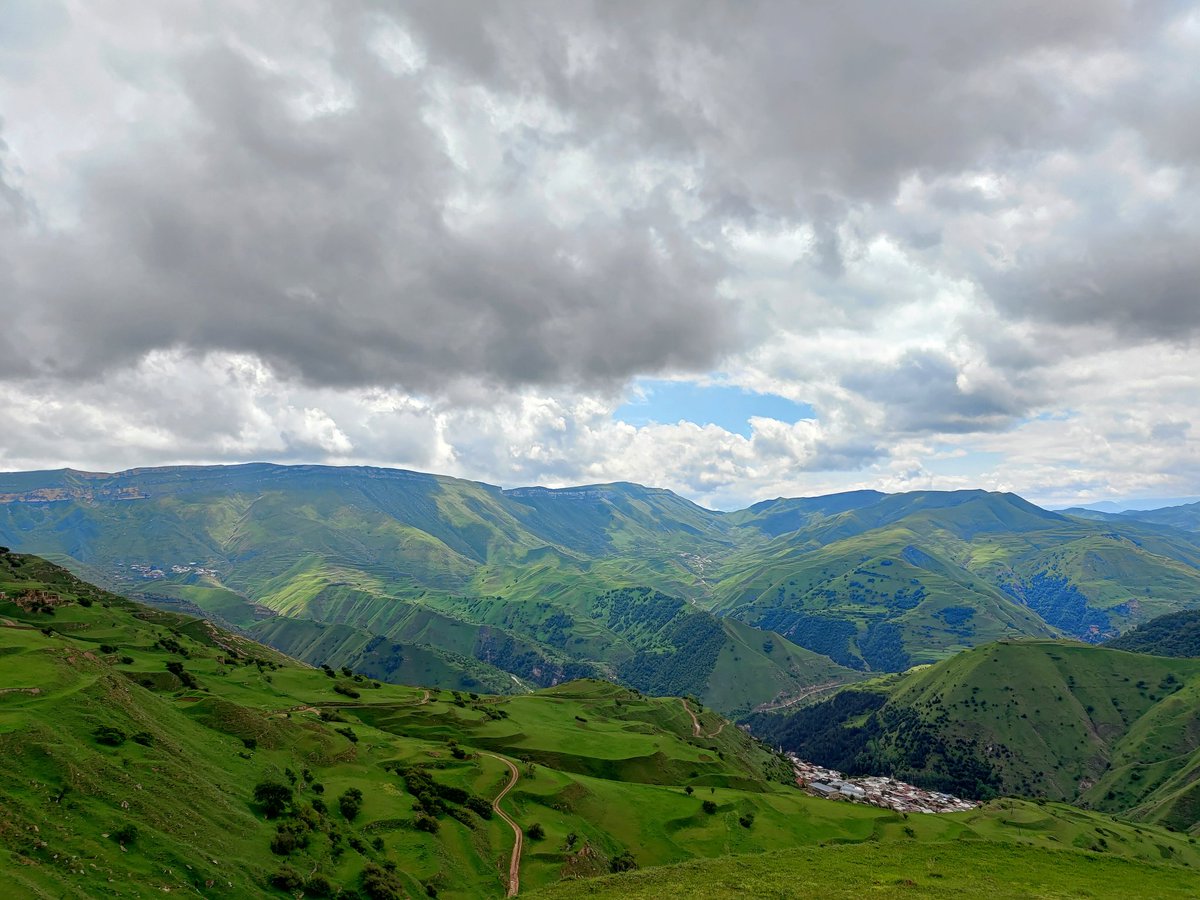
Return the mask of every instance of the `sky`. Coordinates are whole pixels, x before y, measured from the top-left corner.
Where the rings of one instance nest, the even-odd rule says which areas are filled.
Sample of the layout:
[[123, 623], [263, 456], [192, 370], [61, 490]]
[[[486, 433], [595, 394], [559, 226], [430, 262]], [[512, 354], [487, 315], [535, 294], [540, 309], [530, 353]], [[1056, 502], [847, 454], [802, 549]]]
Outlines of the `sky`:
[[1125, 0], [864, 3], [526, 0], [512, 3], [357, 0], [5, 0], [0, 5], [0, 470], [70, 467], [109, 471], [144, 465], [265, 461], [400, 466], [513, 486], [630, 480], [663, 487], [715, 508], [857, 488], [1010, 490], [1047, 505], [1200, 494], [1200, 442], [1194, 423], [1200, 391], [1200, 4]]

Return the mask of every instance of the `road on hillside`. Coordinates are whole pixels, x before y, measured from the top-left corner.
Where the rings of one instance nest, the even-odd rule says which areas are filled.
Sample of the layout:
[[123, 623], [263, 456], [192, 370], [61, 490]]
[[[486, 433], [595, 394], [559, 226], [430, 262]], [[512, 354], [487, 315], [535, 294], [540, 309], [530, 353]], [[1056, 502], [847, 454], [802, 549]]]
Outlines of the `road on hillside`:
[[680, 698], [681, 703], [692, 720], [694, 737], [714, 737], [719, 736], [728, 722], [723, 720], [717, 730], [706, 735], [702, 731], [702, 727], [698, 718], [688, 704], [686, 699]]
[[498, 794], [492, 802], [492, 808], [513, 830], [515, 841], [510, 862], [508, 891], [506, 897], [515, 897], [519, 891], [519, 875], [520, 859], [523, 847], [523, 832], [514, 820], [501, 808], [500, 804], [503, 799], [519, 781], [519, 772], [517, 766], [509, 760], [495, 754], [487, 753], [483, 755], [490, 756], [503, 762], [509, 768], [511, 777], [509, 782]]

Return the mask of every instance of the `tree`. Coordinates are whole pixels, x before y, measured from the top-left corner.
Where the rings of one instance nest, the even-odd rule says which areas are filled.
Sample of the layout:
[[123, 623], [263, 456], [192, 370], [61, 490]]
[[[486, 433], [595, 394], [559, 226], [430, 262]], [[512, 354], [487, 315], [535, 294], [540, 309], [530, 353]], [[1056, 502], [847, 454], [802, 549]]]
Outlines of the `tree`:
[[339, 807], [344, 817], [348, 820], [353, 820], [358, 814], [361, 808], [363, 800], [363, 794], [358, 788], [348, 788], [339, 798]]
[[690, 785], [685, 787], [685, 793], [689, 796], [694, 795], [694, 787]]
[[715, 801], [709, 800], [704, 800], [702, 806], [702, 808], [705, 813], [711, 815], [716, 813], [718, 807]]
[[265, 781], [258, 784], [254, 790], [254, 800], [263, 806], [265, 815], [269, 819], [274, 819], [284, 812], [292, 800], [292, 790], [290, 786], [275, 781]]
[[532, 840], [542, 840], [545, 836], [545, 832], [543, 826], [539, 823], [535, 822], [526, 829], [526, 835]]

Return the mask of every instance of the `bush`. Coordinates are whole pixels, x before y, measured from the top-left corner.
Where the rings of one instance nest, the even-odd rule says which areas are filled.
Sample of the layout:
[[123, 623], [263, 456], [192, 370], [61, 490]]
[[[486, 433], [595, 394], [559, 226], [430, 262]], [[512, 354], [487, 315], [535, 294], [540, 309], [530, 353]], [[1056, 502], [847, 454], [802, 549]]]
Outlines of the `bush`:
[[359, 739], [350, 727], [343, 727], [335, 729], [337, 733], [341, 734], [345, 737], [352, 743], [357, 743]]
[[408, 896], [403, 883], [397, 875], [385, 868], [369, 862], [364, 868], [361, 877], [361, 885], [363, 893], [371, 900], [401, 900]]
[[338, 683], [334, 685], [333, 690], [335, 692], [353, 699], [361, 697], [360, 692], [345, 684]]
[[715, 814], [718, 808], [717, 803], [709, 799], [702, 802], [702, 808], [705, 813], [710, 815]]
[[471, 796], [467, 800], [465, 804], [467, 808], [481, 817], [486, 820], [490, 820], [493, 816], [493, 810], [491, 804], [483, 798], [475, 796]]
[[625, 850], [610, 861], [610, 871], [614, 873], [624, 872], [638, 869], [638, 865], [635, 859], [629, 850]]
[[340, 796], [338, 801], [340, 810], [343, 816], [348, 820], [353, 820], [358, 814], [362, 806], [363, 796], [362, 792], [356, 788], [349, 788]]
[[121, 826], [110, 833], [110, 837], [121, 845], [128, 845], [134, 843], [138, 836], [138, 830], [135, 825], [128, 823]]
[[100, 644], [100, 652], [104, 654], [113, 654], [117, 652], [118, 648], [117, 646], [109, 644]]
[[526, 835], [532, 840], [537, 840], [539, 841], [545, 838], [545, 832], [543, 826], [539, 823], [535, 822], [526, 829]]
[[753, 826], [755, 819], [755, 815], [753, 812], [749, 812], [744, 815], [739, 817], [739, 824], [744, 828], [749, 829]]
[[414, 821], [414, 826], [417, 830], [426, 832], [431, 834], [435, 834], [439, 831], [440, 825], [436, 818], [423, 814], [419, 814]]
[[265, 781], [258, 784], [254, 790], [254, 800], [263, 806], [266, 817], [272, 819], [277, 817], [284, 812], [292, 800], [292, 790], [290, 786], [277, 782]]
[[152, 746], [154, 742], [154, 738], [152, 734], [143, 731], [137, 733], [132, 736], [132, 740], [136, 743], [147, 747]]
[[335, 885], [326, 877], [320, 874], [315, 874], [305, 882], [303, 886], [306, 896], [321, 897], [330, 897], [334, 895], [336, 891]]
[[271, 878], [270, 882], [275, 888], [291, 893], [305, 888], [304, 880], [298, 871], [289, 865], [284, 864]]
[[243, 741], [244, 747], [249, 750], [255, 750], [257, 747], [257, 742], [256, 738], [251, 737], [249, 738], [244, 738]]
[[110, 726], [98, 726], [93, 733], [97, 742], [103, 745], [116, 747], [122, 745], [126, 739], [126, 734], [120, 729]]

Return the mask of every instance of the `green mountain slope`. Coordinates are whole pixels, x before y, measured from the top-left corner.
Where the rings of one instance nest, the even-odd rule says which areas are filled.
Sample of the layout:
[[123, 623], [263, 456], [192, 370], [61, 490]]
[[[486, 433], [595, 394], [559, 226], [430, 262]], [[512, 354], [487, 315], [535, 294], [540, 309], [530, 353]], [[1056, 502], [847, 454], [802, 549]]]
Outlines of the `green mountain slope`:
[[1000, 642], [967, 651], [936, 665], [846, 691], [789, 716], [760, 715], [750, 720], [755, 733], [813, 760], [852, 772], [895, 772], [901, 779], [970, 796], [1010, 794], [1045, 797], [1200, 831], [1200, 660], [1165, 658], [1065, 642]]
[[967, 491], [946, 493], [926, 492], [891, 496], [870, 505], [810, 517], [802, 529], [732, 556], [715, 588], [719, 610], [784, 635], [843, 664], [884, 671], [942, 659], [962, 649], [997, 639], [1064, 634], [1096, 642], [1157, 614], [1193, 604], [1200, 596], [1200, 556], [1190, 535], [1130, 523], [1120, 533], [1103, 524], [1046, 512], [1014, 496]]
[[1106, 644], [1110, 648], [1170, 657], [1200, 657], [1200, 610], [1187, 610], [1161, 616], [1139, 626]]
[[[972, 491], [881, 494], [869, 490], [814, 498], [773, 500], [732, 513], [711, 512], [667, 491], [623, 483], [562, 489], [500, 487], [389, 468], [252, 465], [130, 470], [114, 475], [71, 471], [0, 474], [0, 543], [45, 555], [104, 585], [272, 642], [312, 663], [348, 660], [381, 678], [407, 682], [435, 676], [445, 686], [485, 685], [490, 689], [548, 686], [574, 677], [598, 675], [645, 686], [665, 676], [658, 655], [696, 631], [717, 645], [715, 615], [725, 620], [715, 663], [707, 651], [686, 674], [687, 689], [731, 714], [805, 693], [816, 685], [856, 677], [842, 670], [897, 671], [1000, 638], [1069, 636], [1099, 643], [1140, 622], [1200, 603], [1200, 535], [1132, 520], [1096, 521], [1047, 512], [1012, 495]], [[655, 635], [607, 609], [612, 591], [651, 591], [690, 611]], [[773, 656], [751, 648], [784, 641], [788, 652]], [[730, 688], [730, 660], [745, 663]]]
[[981, 873], [1002, 864], [1036, 868], [1053, 848], [1061, 872], [1081, 865], [1118, 880], [1143, 870], [1144, 884], [1168, 888], [1200, 864], [1200, 851], [1183, 837], [1151, 826], [1135, 828], [1095, 814], [1007, 801], [964, 815], [903, 818], [886, 810], [808, 798], [787, 783], [791, 773], [781, 759], [707, 710], [700, 713], [700, 736], [679, 699], [654, 699], [604, 682], [578, 681], [523, 696], [499, 697], [383, 685], [358, 674], [310, 669], [210, 623], [129, 603], [34, 557], [0, 553], [0, 750], [0, 880], [8, 897], [146, 897], [179, 892], [214, 897], [293, 895], [497, 897], [505, 892], [514, 834], [490, 804], [518, 775], [502, 801], [505, 812], [528, 833], [517, 865], [522, 890], [533, 891], [631, 862], [644, 867], [767, 851], [822, 853], [825, 843], [841, 845], [825, 866], [834, 882], [841, 868], [849, 881], [889, 851], [893, 859], [943, 855], [944, 841], [966, 848]]

